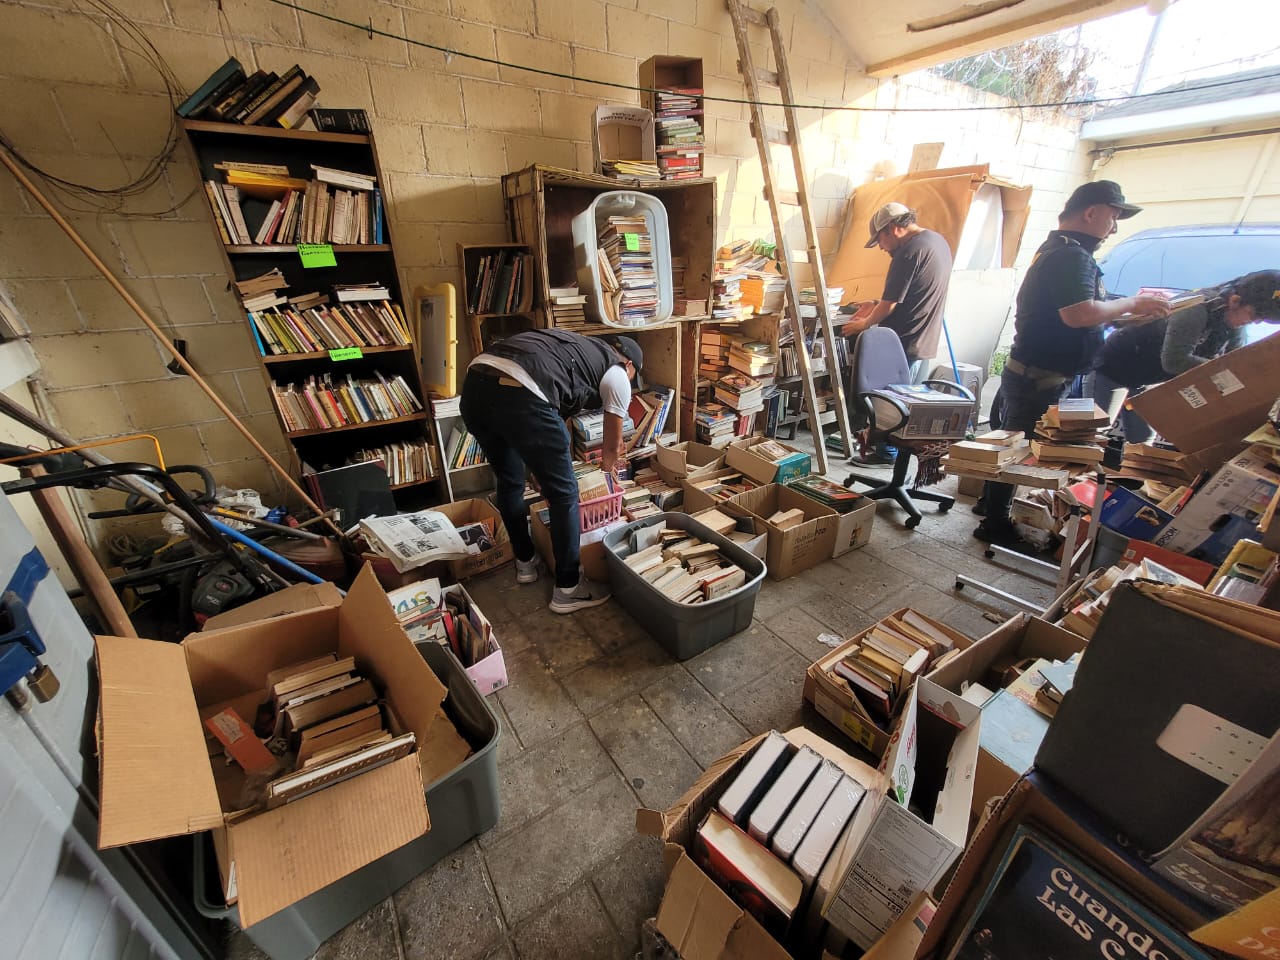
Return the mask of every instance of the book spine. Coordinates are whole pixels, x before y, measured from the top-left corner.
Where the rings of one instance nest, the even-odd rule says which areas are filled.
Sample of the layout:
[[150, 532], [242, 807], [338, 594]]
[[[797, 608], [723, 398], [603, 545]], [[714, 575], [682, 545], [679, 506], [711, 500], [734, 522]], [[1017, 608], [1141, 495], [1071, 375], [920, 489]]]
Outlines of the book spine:
[[198, 118], [210, 107], [228, 95], [245, 81], [246, 76], [240, 63], [232, 58], [201, 87], [177, 109], [178, 114], [185, 118]]

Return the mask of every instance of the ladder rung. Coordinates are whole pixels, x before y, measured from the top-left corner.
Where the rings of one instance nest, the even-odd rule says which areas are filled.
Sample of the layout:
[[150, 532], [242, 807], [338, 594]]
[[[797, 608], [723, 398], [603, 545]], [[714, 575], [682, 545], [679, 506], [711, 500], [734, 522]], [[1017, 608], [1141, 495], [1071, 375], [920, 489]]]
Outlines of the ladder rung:
[[[781, 127], [766, 124], [764, 128], [766, 140], [770, 143], [782, 145], [790, 145], [791, 139], [789, 132], [785, 129]], [[750, 128], [753, 136], [758, 136], [757, 130], [754, 121], [751, 121]]]
[[743, 17], [748, 21], [753, 24], [761, 26], [767, 26], [768, 22], [766, 14], [744, 5], [740, 5], [739, 9]]
[[770, 85], [775, 87], [779, 86], [778, 72], [757, 68], [755, 72], [756, 78], [758, 82]]
[[[800, 204], [798, 193], [796, 191], [774, 190], [774, 196], [779, 204], [791, 206], [799, 206]], [[769, 190], [767, 187], [764, 191], [765, 200], [769, 200]]]

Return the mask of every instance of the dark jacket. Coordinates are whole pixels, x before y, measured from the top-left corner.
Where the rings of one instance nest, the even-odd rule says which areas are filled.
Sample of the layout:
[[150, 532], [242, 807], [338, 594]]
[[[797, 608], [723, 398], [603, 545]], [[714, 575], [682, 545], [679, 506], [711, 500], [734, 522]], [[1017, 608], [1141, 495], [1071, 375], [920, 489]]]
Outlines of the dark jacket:
[[612, 347], [594, 338], [567, 331], [548, 329], [540, 329], [521, 332], [492, 344], [484, 353], [511, 360], [527, 371], [552, 406], [566, 419], [586, 409], [598, 409], [602, 404], [599, 389], [600, 380], [611, 366], [623, 364], [624, 360]]

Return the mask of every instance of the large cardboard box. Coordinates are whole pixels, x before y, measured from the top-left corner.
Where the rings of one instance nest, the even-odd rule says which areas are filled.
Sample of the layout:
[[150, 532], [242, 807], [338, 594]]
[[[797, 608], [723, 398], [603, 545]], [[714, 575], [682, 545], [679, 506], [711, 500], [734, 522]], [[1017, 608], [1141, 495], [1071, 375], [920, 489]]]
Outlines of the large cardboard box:
[[485, 499], [467, 499], [442, 504], [432, 508], [448, 516], [456, 528], [473, 522], [491, 521], [494, 529], [493, 547], [465, 558], [449, 561], [449, 572], [457, 581], [493, 570], [515, 559], [507, 531], [500, 515], [494, 506]]
[[[692, 476], [688, 476], [678, 481], [683, 493], [682, 505], [684, 512], [690, 513], [701, 512], [713, 506], [717, 507], [725, 501], [719, 500], [704, 491], [703, 486], [716, 481], [734, 477], [745, 477], [742, 471], [728, 467], [723, 467]], [[747, 477], [747, 482], [755, 483]]]
[[[891, 729], [884, 729], [875, 722], [854, 695], [847, 681], [832, 672], [835, 665], [856, 647], [872, 628], [868, 627], [809, 666], [803, 688], [803, 698], [812, 704], [819, 713], [842, 730], [858, 744], [878, 757], [882, 757], [890, 745]], [[973, 640], [966, 635], [919, 612], [914, 612], [952, 640], [955, 649], [962, 650], [972, 644]], [[907, 612], [908, 608], [900, 608], [889, 616], [898, 617]]]
[[210, 618], [201, 626], [204, 632], [245, 624], [307, 610], [321, 606], [339, 607], [343, 600], [343, 593], [333, 583], [326, 581], [319, 584], [302, 583], [293, 585]]
[[[1064, 660], [1085, 650], [1086, 641], [1077, 635], [1026, 613], [1021, 613], [973, 643], [927, 675], [931, 681], [956, 694], [962, 694], [969, 683], [983, 683], [991, 689], [989, 675], [1021, 661], [1039, 659]], [[983, 728], [983, 745], [979, 753], [973, 796], [973, 813], [978, 816], [991, 798], [1003, 796], [1027, 769], [1013, 769], [987, 749], [986, 741], [996, 733], [989, 721]], [[1042, 734], [1046, 724], [1018, 731], [1015, 735], [1024, 739]], [[1036, 740], [1025, 744], [1032, 757], [1038, 744]]]
[[[639, 810], [635, 819], [638, 832], [663, 839], [667, 882], [657, 917], [657, 928], [684, 960], [788, 960], [790, 954], [762, 927], [752, 914], [737, 905], [692, 859], [695, 838], [700, 824], [765, 735], [754, 737], [711, 764], [687, 792], [666, 811]], [[806, 745], [834, 763], [867, 790], [846, 832], [845, 849], [850, 846], [849, 839], [863, 835], [876, 809], [873, 799], [884, 795], [887, 783], [883, 775], [805, 728], [796, 728], [784, 734], [794, 745]]]
[[[830, 558], [835, 548], [839, 515], [833, 510], [784, 486], [769, 484], [735, 496], [730, 500], [765, 522], [768, 532], [766, 560], [769, 576], [775, 580], [782, 580], [812, 567]], [[779, 510], [800, 509], [806, 518], [803, 522], [784, 530], [767, 521]]]
[[[99, 688], [100, 849], [212, 829], [228, 901], [237, 901], [242, 925], [250, 926], [411, 841], [431, 828], [423, 786], [457, 766], [470, 752], [441, 707], [448, 692], [402, 631], [373, 572], [365, 567], [340, 606], [320, 606], [259, 621], [191, 635], [179, 645], [135, 638], [98, 636], [96, 657]], [[401, 728], [417, 735], [414, 753], [272, 810], [239, 810], [245, 777], [238, 767], [223, 762], [221, 746], [206, 735], [202, 720], [230, 706], [249, 719], [264, 699], [267, 672], [330, 652], [354, 657], [360, 672], [374, 681]]]
[[654, 117], [651, 111], [642, 107], [601, 105], [596, 108], [594, 119], [593, 152], [596, 174], [603, 174], [603, 162], [607, 160], [627, 160], [656, 161], [656, 142]]
[[[580, 568], [587, 578], [599, 582], [606, 583], [610, 581], [603, 540], [606, 533], [617, 525], [627, 522], [621, 519], [615, 523], [584, 534], [580, 541]], [[540, 501], [532, 506], [530, 511], [532, 540], [548, 571], [554, 576], [555, 563], [549, 527], [541, 518], [540, 511], [547, 505]]]
[[683, 441], [675, 444], [658, 443], [652, 466], [666, 484], [678, 487], [682, 479], [704, 476], [723, 467], [725, 458], [725, 451], [696, 441]]
[[863, 949], [871, 947], [908, 908], [918, 893], [931, 890], [966, 847], [982, 717], [979, 708], [922, 677], [913, 686], [879, 770], [889, 778], [889, 793], [881, 798], [873, 820], [854, 851], [843, 877], [823, 910], [828, 921]]
[[861, 547], [870, 541], [873, 529], [878, 501], [863, 498], [864, 502], [851, 511], [838, 515], [835, 542], [831, 556], [835, 558]]
[[780, 461], [770, 460], [756, 453], [753, 448], [767, 441], [762, 437], [749, 437], [732, 442], [725, 450], [725, 464], [740, 471], [760, 484], [776, 483], [783, 484], [807, 475], [811, 472], [812, 456], [777, 440], [770, 441], [791, 451], [791, 455]]
[[1151, 387], [1125, 403], [1182, 452], [1192, 453], [1221, 444], [1224, 440], [1245, 436], [1262, 424], [1277, 395], [1276, 372], [1280, 367], [1280, 338], [1268, 337], [1197, 366], [1163, 383]]

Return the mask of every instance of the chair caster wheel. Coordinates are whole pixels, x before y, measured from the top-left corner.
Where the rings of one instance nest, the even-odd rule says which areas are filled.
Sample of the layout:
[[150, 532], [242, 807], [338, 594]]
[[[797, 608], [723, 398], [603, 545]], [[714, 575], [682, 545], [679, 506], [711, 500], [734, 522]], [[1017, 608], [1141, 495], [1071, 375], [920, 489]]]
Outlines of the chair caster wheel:
[[943, 503], [938, 505], [938, 513], [946, 513], [951, 509], [952, 504]]
[[917, 527], [921, 521], [921, 517], [909, 517], [905, 522], [905, 526], [909, 529]]
[[957, 580], [954, 586], [954, 590], [959, 591], [963, 589], [965, 585], [962, 581]]

